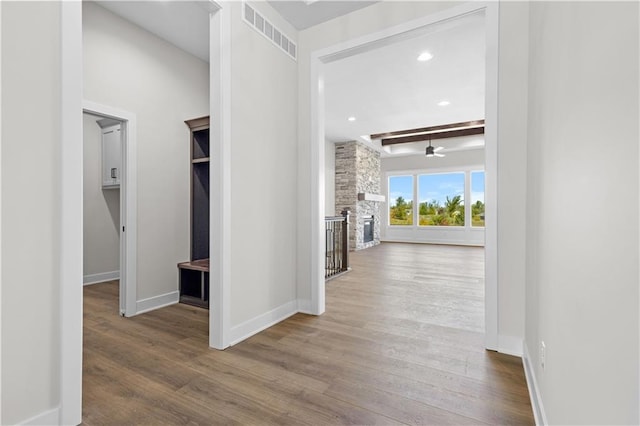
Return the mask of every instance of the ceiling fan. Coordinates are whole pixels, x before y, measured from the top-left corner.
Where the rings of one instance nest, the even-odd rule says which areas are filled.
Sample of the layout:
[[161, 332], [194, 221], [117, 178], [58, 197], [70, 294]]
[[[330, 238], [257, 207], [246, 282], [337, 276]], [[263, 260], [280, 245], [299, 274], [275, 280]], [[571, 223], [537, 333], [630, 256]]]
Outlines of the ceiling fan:
[[430, 138], [429, 141], [429, 145], [426, 149], [426, 156], [429, 157], [442, 157], [446, 156], [437, 152], [443, 149], [445, 149], [441, 146], [437, 147], [432, 147]]

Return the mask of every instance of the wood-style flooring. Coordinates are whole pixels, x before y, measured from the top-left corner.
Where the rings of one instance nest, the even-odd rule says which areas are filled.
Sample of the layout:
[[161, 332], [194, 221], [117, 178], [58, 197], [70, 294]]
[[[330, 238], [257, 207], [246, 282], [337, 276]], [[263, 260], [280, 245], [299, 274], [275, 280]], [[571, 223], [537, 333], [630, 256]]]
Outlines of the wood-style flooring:
[[326, 283], [326, 313], [318, 317], [299, 314], [222, 352], [208, 348], [208, 310], [180, 304], [130, 318], [118, 317], [118, 282], [86, 286], [84, 292], [83, 422], [88, 425], [273, 424], [319, 425], [338, 424], [438, 424], [534, 424], [521, 359], [483, 350], [483, 248], [385, 243], [351, 255], [352, 271]]

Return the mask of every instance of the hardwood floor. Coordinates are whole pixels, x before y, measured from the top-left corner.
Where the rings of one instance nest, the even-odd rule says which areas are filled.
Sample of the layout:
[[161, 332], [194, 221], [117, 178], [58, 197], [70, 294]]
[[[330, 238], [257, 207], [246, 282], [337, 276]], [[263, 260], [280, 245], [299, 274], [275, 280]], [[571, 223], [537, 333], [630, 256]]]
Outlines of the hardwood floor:
[[169, 424], [386, 424], [534, 424], [521, 359], [483, 350], [483, 248], [385, 243], [351, 255], [353, 271], [326, 283], [326, 313], [318, 317], [299, 314], [225, 351], [208, 349], [208, 311], [181, 304], [126, 319], [118, 316], [118, 282], [86, 286], [84, 292], [84, 332], [83, 419], [86, 425]]

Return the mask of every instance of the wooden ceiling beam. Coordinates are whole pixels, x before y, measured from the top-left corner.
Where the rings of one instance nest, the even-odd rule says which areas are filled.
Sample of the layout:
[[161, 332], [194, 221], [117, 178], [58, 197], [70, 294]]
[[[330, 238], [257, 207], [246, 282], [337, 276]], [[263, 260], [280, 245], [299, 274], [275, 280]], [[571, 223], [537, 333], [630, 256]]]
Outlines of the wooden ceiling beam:
[[466, 136], [484, 134], [484, 126], [455, 130], [445, 130], [436, 132], [389, 138], [383, 138], [381, 142], [383, 146], [405, 143], [432, 140], [449, 138]]
[[462, 122], [435, 126], [420, 128], [389, 132], [370, 135], [371, 139], [384, 139], [397, 136], [401, 136], [435, 132], [445, 130], [467, 128], [483, 126], [484, 128], [485, 120], [476, 120], [472, 121]]

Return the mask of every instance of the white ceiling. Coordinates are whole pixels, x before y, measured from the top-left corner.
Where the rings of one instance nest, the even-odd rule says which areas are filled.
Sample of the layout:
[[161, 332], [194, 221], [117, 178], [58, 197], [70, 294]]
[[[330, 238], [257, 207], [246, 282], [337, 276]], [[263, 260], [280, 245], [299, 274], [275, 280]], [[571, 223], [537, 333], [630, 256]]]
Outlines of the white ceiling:
[[303, 30], [338, 17], [368, 6], [378, 1], [366, 1], [360, 0], [356, 1], [312, 0], [269, 0], [268, 2], [280, 15], [297, 29]]
[[209, 12], [212, 5], [208, 0], [141, 1], [98, 0], [94, 1], [101, 6], [139, 26], [161, 38], [203, 60], [209, 63]]
[[[330, 63], [325, 66], [326, 138], [333, 142], [359, 139], [363, 135], [482, 119], [484, 118], [485, 46], [484, 14], [479, 13], [433, 25], [418, 33], [404, 37], [401, 41]], [[208, 62], [209, 58], [209, 12], [213, 6], [209, 0], [141, 1], [97, 0], [98, 4], [182, 49]], [[313, 2], [301, 0], [291, 1], [269, 0], [270, 4], [296, 28], [305, 28], [368, 6], [376, 1], [343, 1], [321, 0]], [[484, 147], [484, 137], [478, 136], [434, 141], [433, 146], [445, 146], [443, 152]], [[379, 141], [368, 142], [384, 156], [424, 154], [425, 142], [397, 145], [383, 149]], [[426, 49], [435, 56], [428, 62], [417, 62], [416, 57]], [[451, 104], [443, 107], [436, 104], [447, 99]], [[355, 122], [346, 121], [349, 116], [357, 117]]]
[[[116, 14], [203, 60], [209, 63], [209, 23], [208, 12], [212, 10], [213, 4], [208, 0], [166, 0], [160, 1], [138, 0], [93, 0], [98, 4]], [[298, 30], [304, 29], [349, 13], [377, 2], [375, 1], [341, 1], [325, 0], [311, 1], [297, 0], [293, 1], [281, 0], [268, 0], [270, 5]]]
[[[358, 140], [364, 135], [484, 119], [485, 51], [485, 33], [484, 14], [479, 13], [434, 25], [418, 36], [327, 64], [325, 68], [325, 137], [332, 142]], [[433, 145], [446, 147], [443, 152], [482, 147], [484, 138], [480, 136], [432, 141]], [[413, 152], [424, 154], [425, 142], [396, 145], [383, 151], [383, 155], [406, 155]], [[426, 62], [417, 61], [418, 54], [428, 50], [434, 58]], [[444, 100], [451, 102], [447, 107], [437, 105]], [[356, 117], [355, 122], [347, 121], [350, 116]], [[374, 146], [380, 148], [380, 143], [374, 141]]]

